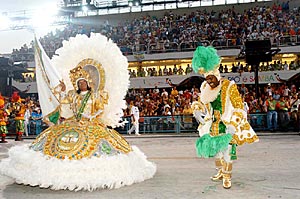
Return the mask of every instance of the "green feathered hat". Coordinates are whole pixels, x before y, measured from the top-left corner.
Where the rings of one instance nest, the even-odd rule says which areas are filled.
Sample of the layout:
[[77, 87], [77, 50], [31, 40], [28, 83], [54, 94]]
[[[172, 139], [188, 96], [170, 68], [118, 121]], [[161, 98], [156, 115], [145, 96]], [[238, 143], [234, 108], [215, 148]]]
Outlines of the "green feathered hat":
[[194, 53], [192, 61], [192, 67], [195, 73], [204, 74], [209, 73], [218, 69], [220, 61], [220, 58], [217, 53], [216, 49], [211, 46], [205, 47], [203, 46], [199, 46]]

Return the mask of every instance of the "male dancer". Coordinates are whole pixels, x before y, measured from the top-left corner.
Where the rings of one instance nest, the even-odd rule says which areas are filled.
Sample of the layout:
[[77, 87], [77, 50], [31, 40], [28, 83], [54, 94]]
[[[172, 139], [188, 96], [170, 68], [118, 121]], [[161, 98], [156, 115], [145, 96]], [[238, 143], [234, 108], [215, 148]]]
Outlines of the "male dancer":
[[204, 75], [205, 79], [200, 88], [201, 92], [199, 105], [200, 103], [205, 107], [193, 106], [201, 109], [205, 109], [202, 114], [195, 114], [193, 115], [203, 115], [204, 113], [205, 117], [196, 119], [202, 123], [200, 123], [198, 129], [200, 137], [196, 143], [197, 156], [206, 158], [211, 157], [216, 157], [215, 163], [219, 173], [210, 178], [214, 181], [223, 180], [223, 187], [227, 189], [232, 187], [231, 186], [232, 160], [237, 159], [236, 152], [236, 146], [241, 145], [246, 142], [251, 143], [259, 139], [251, 127], [247, 120], [247, 114], [244, 110], [244, 105], [235, 83], [226, 79], [221, 79], [221, 78], [218, 68], [220, 62], [220, 58], [217, 54], [216, 50], [212, 47], [205, 47], [201, 46], [196, 49], [192, 62], [192, 66], [194, 71]]

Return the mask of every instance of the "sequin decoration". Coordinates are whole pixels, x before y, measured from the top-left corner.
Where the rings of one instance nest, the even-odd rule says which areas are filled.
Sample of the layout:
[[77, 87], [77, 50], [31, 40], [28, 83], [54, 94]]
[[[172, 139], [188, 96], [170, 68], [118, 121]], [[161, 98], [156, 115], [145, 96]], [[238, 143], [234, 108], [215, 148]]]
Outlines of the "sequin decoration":
[[114, 130], [94, 122], [92, 123], [87, 121], [83, 122], [79, 126], [76, 121], [70, 120], [62, 124], [48, 128], [43, 134], [48, 136], [44, 136], [44, 139], [40, 139], [34, 143], [31, 148], [37, 151], [43, 147], [44, 154], [55, 157], [59, 159], [77, 159], [88, 158], [92, 156], [98, 156], [119, 153], [127, 153], [131, 151], [131, 147], [125, 139]]
[[243, 111], [244, 107], [244, 103], [243, 105], [242, 98], [241, 99], [240, 94], [237, 88], [237, 86], [238, 85], [234, 84], [230, 86], [229, 92], [230, 100], [232, 104], [235, 109], [242, 109]]

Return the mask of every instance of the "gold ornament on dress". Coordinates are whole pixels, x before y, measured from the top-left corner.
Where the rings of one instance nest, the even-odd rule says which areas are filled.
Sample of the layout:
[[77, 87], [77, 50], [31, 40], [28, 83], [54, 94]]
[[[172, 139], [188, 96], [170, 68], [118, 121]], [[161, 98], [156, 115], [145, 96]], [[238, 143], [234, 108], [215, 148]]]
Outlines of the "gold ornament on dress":
[[[128, 142], [114, 130], [108, 129], [102, 125], [93, 124], [95, 125], [91, 127], [89, 121], [80, 126], [71, 123], [73, 122], [51, 127], [43, 134], [47, 135], [45, 144], [44, 149], [44, 154], [61, 159], [76, 159], [89, 158], [93, 156], [98, 151], [101, 138], [102, 139], [107, 140], [114, 149], [125, 154], [130, 152], [132, 150]], [[43, 136], [32, 144], [36, 144], [46, 138]]]
[[225, 113], [225, 109], [226, 99], [227, 91], [230, 81], [225, 79], [225, 80], [222, 81], [222, 86], [221, 90], [222, 88], [221, 93], [221, 99], [222, 109]]
[[213, 136], [218, 136], [219, 134], [219, 125], [221, 121], [221, 115], [220, 111], [216, 110], [214, 110], [214, 117], [215, 121], [212, 123], [210, 135]]

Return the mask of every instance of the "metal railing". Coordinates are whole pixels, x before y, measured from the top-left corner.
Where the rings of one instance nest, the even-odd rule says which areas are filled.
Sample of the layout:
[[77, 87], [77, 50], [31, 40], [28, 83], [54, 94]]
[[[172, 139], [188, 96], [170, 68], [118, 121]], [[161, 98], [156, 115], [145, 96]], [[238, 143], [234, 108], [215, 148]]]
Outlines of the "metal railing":
[[[150, 116], [140, 117], [139, 124], [139, 132], [143, 134], [144, 133], [179, 133], [192, 132], [196, 132], [197, 130], [198, 125], [196, 121], [192, 115], [183, 116], [181, 115], [178, 115], [174, 116]], [[123, 120], [127, 122], [123, 127], [119, 127], [115, 129], [120, 133], [125, 134], [126, 134], [131, 127], [132, 126], [130, 117], [125, 117]]]
[[[149, 116], [141, 117], [139, 123], [139, 131], [141, 134], [146, 133], [146, 134], [157, 133], [197, 133], [198, 124], [195, 119], [192, 115], [176, 115], [174, 116]], [[262, 131], [267, 130], [267, 118], [266, 113], [258, 113], [254, 114], [248, 114], [248, 121], [253, 129], [256, 131]], [[130, 117], [125, 117], [124, 119], [127, 123], [122, 127], [115, 128], [120, 134], [126, 134], [131, 127], [132, 126]]]
[[[176, 115], [174, 116], [150, 116], [140, 117], [139, 124], [139, 133], [142, 134], [173, 133], [177, 134], [182, 133], [198, 133], [197, 128], [198, 128], [198, 124], [195, 119], [192, 115]], [[267, 113], [256, 113], [254, 114], [249, 114], [247, 119], [254, 131], [263, 131], [268, 130], [267, 125]], [[124, 117], [123, 120], [127, 122], [124, 126], [115, 128], [120, 134], [127, 134], [132, 125], [131, 122], [131, 117]], [[8, 127], [8, 135], [15, 135], [15, 126], [13, 118]], [[34, 121], [30, 121], [29, 125], [30, 131], [30, 135], [35, 135], [35, 125]], [[47, 126], [44, 122], [42, 125], [42, 130], [46, 130]]]

